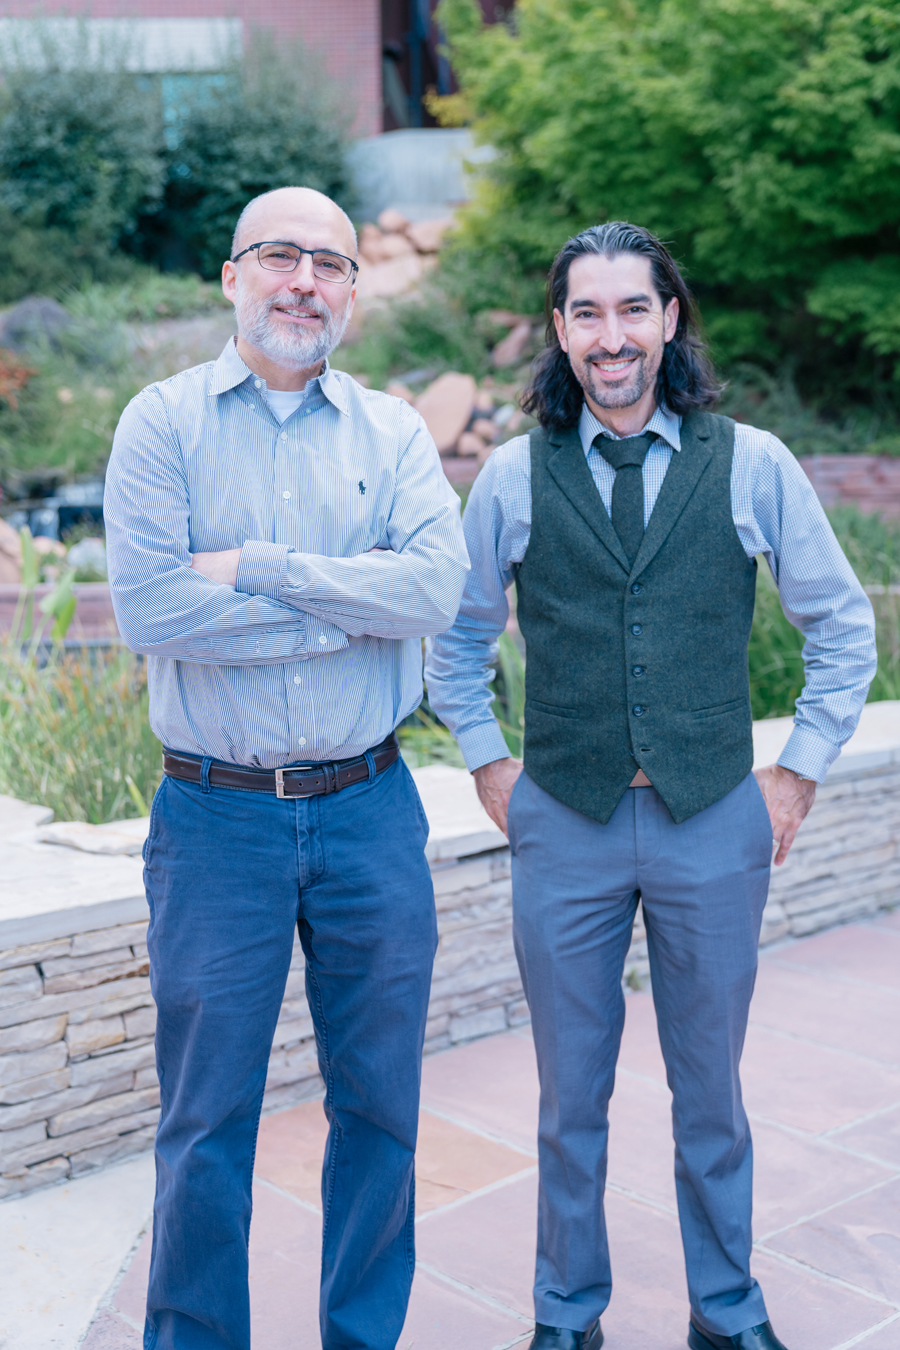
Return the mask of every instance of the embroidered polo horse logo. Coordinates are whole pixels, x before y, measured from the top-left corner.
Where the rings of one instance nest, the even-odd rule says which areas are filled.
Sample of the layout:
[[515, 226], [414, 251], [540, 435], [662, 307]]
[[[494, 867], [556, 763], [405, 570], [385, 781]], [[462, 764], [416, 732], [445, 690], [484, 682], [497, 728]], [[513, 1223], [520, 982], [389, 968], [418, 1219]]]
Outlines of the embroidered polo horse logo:
[[359, 480], [358, 484], [358, 488], [360, 495], [365, 495], [366, 489], [366, 485], [364, 480]]

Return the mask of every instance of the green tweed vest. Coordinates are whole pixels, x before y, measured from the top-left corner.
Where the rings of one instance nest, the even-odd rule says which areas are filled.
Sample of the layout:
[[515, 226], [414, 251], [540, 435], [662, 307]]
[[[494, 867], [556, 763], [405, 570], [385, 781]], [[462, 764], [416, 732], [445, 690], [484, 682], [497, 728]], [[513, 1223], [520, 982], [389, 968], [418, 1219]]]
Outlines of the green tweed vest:
[[530, 433], [532, 524], [527, 552], [517, 571], [518, 619], [527, 647], [524, 760], [529, 777], [558, 800], [599, 821], [608, 821], [639, 767], [645, 771], [678, 824], [726, 795], [751, 770], [753, 757], [748, 672], [748, 645], [755, 599], [756, 563], [747, 557], [733, 523], [730, 488], [735, 423], [721, 416], [698, 411], [683, 419], [680, 451], [674, 453], [635, 561], [630, 569], [589, 469], [577, 429]]

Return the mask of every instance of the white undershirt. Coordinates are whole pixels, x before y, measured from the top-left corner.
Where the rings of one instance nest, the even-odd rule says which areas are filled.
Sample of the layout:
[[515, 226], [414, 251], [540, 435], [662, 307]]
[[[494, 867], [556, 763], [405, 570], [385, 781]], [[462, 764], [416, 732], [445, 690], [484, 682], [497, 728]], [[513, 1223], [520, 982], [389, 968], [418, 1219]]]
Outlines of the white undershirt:
[[286, 391], [275, 390], [268, 388], [265, 392], [266, 399], [273, 413], [280, 423], [284, 422], [288, 417], [300, 407], [307, 395], [307, 389]]

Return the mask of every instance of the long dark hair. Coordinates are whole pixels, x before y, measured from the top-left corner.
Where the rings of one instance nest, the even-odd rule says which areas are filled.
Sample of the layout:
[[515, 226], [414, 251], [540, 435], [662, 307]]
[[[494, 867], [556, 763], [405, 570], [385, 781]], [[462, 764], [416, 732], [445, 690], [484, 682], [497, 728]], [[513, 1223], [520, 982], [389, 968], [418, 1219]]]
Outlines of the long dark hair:
[[627, 252], [649, 257], [653, 284], [665, 309], [673, 297], [680, 301], [676, 334], [666, 345], [657, 378], [656, 401], [678, 415], [714, 405], [722, 389], [699, 331], [692, 296], [671, 254], [659, 239], [642, 227], [616, 221], [592, 227], [567, 241], [555, 259], [548, 278], [546, 302], [547, 320], [545, 349], [535, 361], [533, 378], [522, 399], [522, 408], [547, 428], [558, 430], [577, 424], [585, 395], [573, 372], [568, 357], [559, 344], [553, 317], [554, 308], [564, 312], [568, 291], [568, 273], [574, 259], [591, 253], [611, 258]]

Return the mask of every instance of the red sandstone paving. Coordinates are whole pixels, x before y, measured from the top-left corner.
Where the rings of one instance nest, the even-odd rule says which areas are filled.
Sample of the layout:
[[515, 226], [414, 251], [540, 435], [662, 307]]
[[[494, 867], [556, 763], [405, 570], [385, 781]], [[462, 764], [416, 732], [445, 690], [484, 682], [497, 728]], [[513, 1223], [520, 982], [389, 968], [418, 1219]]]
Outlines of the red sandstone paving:
[[845, 982], [837, 982], [824, 972], [802, 970], [774, 959], [764, 958], [761, 963], [751, 1010], [751, 1024], [803, 1037], [815, 1043], [864, 1055], [900, 1068], [900, 991], [857, 986], [850, 992]]
[[856, 1151], [900, 1169], [900, 1106], [828, 1136], [831, 1144]]
[[[900, 1320], [876, 1330], [900, 1306], [900, 1072], [886, 1062], [897, 1042], [896, 987], [882, 953], [900, 927], [891, 915], [787, 946], [764, 956], [744, 1065], [745, 1096], [754, 1126], [757, 1247], [753, 1270], [763, 1286], [773, 1324], [791, 1350], [837, 1350], [851, 1342], [863, 1350], [900, 1350]], [[418, 1167], [420, 1265], [399, 1350], [493, 1350], [528, 1341], [536, 1220], [536, 1179], [533, 1173], [538, 1095], [533, 1047], [526, 1031], [490, 1037], [434, 1056], [425, 1062]], [[651, 997], [629, 993], [617, 1084], [611, 1107], [610, 1180], [607, 1209], [614, 1278], [613, 1300], [604, 1317], [607, 1350], [684, 1350], [687, 1314], [683, 1261], [674, 1203], [670, 1102], [657, 1038]], [[320, 1102], [313, 1102], [267, 1117], [261, 1125], [251, 1245], [251, 1294], [255, 1350], [305, 1350], [316, 1345], [320, 1217], [316, 1211], [325, 1124]], [[140, 1338], [116, 1313], [141, 1323], [150, 1245], [147, 1238], [107, 1310], [97, 1316], [85, 1350], [136, 1350]]]
[[858, 923], [832, 929], [782, 948], [773, 958], [779, 965], [796, 966], [859, 981], [868, 985], [900, 990], [900, 931], [895, 932], [886, 924], [876, 926], [866, 923]]

